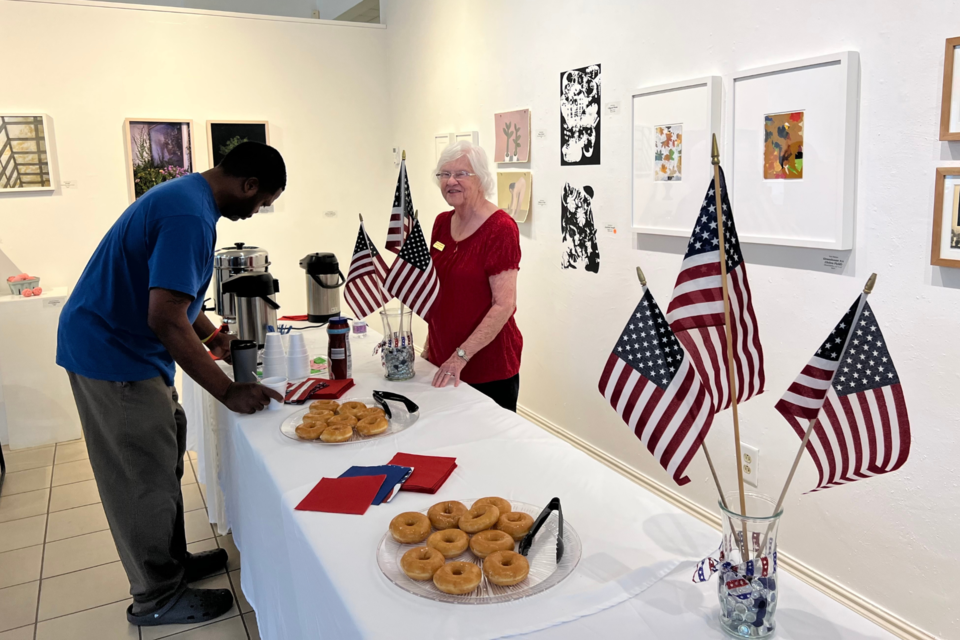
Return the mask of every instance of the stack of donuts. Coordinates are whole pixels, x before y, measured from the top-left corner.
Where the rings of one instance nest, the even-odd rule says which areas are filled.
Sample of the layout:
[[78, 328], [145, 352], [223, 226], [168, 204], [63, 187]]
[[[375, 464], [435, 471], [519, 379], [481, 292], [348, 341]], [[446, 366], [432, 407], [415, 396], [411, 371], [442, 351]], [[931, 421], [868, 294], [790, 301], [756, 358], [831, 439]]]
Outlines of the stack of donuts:
[[[434, 504], [425, 515], [418, 512], [406, 512], [395, 517], [390, 523], [390, 534], [400, 544], [427, 544], [409, 550], [401, 557], [400, 566], [404, 573], [413, 580], [424, 581], [431, 580], [440, 591], [450, 594], [469, 594], [477, 588], [484, 575], [490, 583], [500, 586], [513, 586], [525, 580], [529, 572], [529, 563], [525, 557], [514, 551], [515, 544], [529, 532], [533, 524], [533, 518], [525, 513], [513, 511], [510, 502], [498, 497], [487, 497], [476, 501], [469, 509], [462, 502], [450, 501]], [[482, 572], [477, 563], [465, 561], [447, 561], [463, 554], [468, 548], [482, 563]]]
[[354, 429], [360, 436], [371, 436], [380, 434], [386, 431], [389, 425], [382, 408], [376, 407], [367, 407], [363, 402], [345, 402], [341, 404], [334, 400], [319, 400], [310, 404], [308, 413], [303, 416], [302, 422], [295, 430], [297, 437], [306, 440], [319, 440], [329, 443], [338, 443], [350, 440], [354, 434]]

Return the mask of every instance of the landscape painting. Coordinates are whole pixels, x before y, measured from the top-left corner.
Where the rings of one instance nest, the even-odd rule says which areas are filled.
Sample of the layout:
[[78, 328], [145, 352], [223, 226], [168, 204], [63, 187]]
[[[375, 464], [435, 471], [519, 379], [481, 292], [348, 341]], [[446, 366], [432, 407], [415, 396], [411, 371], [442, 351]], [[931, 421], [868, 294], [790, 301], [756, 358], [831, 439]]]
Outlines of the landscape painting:
[[193, 172], [193, 155], [192, 122], [142, 119], [128, 119], [125, 124], [127, 142], [131, 159], [127, 174], [130, 180], [132, 199], [138, 199], [150, 189], [162, 183]]
[[764, 180], [791, 180], [803, 178], [803, 149], [804, 127], [804, 111], [765, 115], [764, 138], [764, 162], [763, 166]]
[[495, 114], [495, 144], [494, 163], [505, 163], [528, 162], [530, 158], [531, 137], [530, 132], [530, 109], [520, 110]]

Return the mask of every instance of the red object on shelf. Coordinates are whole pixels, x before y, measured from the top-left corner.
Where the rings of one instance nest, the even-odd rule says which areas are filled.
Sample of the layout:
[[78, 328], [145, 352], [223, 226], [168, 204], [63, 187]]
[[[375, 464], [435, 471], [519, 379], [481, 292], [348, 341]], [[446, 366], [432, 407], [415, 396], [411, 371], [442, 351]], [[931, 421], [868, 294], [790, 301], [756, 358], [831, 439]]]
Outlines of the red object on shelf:
[[296, 507], [295, 510], [363, 515], [371, 505], [387, 476], [385, 475], [339, 478], [323, 478]]
[[283, 316], [277, 319], [283, 321], [300, 321], [304, 322], [308, 321], [308, 317], [305, 313], [304, 315], [293, 315]]
[[401, 491], [409, 491], [433, 494], [437, 492], [456, 468], [456, 458], [418, 455], [402, 453], [397, 453], [388, 464], [401, 466], [412, 467], [414, 470], [412, 474], [401, 487]]

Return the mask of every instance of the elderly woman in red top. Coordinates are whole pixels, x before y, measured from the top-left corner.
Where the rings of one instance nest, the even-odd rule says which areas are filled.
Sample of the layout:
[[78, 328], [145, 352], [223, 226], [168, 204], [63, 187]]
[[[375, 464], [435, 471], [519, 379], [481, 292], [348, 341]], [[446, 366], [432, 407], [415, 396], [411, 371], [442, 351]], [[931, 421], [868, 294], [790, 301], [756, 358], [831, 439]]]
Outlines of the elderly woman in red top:
[[466, 141], [448, 146], [439, 159], [436, 175], [443, 197], [454, 210], [441, 213], [433, 225], [431, 255], [441, 284], [440, 293], [431, 310], [425, 358], [440, 367], [433, 381], [435, 387], [466, 382], [491, 398], [504, 408], [516, 411], [518, 395], [522, 337], [515, 321], [517, 279], [521, 255], [517, 223], [485, 197], [495, 191], [495, 183], [484, 150]]

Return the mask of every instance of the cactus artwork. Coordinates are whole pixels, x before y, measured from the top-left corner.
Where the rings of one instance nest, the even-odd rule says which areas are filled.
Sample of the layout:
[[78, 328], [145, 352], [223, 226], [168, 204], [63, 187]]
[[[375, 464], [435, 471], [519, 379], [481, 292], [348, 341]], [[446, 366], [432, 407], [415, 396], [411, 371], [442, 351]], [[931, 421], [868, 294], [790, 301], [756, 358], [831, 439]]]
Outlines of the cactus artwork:
[[505, 163], [528, 162], [530, 155], [529, 151], [530, 141], [530, 109], [525, 109], [495, 114], [496, 147], [494, 153], [494, 161], [498, 163]]

